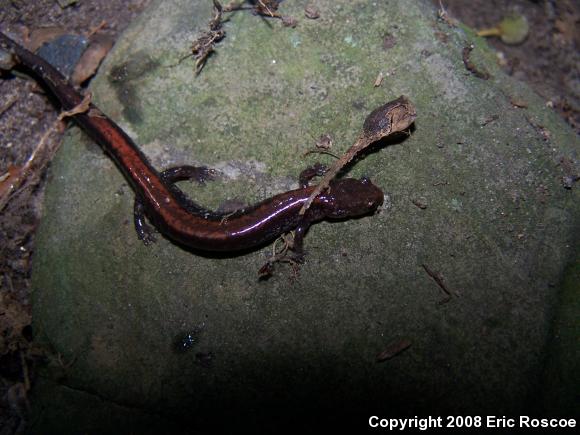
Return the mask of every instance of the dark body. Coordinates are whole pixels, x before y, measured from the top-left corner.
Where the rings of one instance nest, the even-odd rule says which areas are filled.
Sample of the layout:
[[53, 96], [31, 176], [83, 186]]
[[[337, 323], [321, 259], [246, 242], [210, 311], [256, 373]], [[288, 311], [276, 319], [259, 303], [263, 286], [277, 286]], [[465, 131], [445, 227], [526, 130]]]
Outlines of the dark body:
[[[383, 192], [368, 180], [342, 179], [331, 182], [329, 189], [317, 197], [304, 215], [298, 215], [302, 206], [315, 187], [304, 185], [300, 188], [276, 195], [255, 205], [229, 215], [208, 211], [197, 205], [174, 185], [175, 180], [194, 176], [165, 175], [158, 172], [128, 135], [114, 122], [92, 104], [83, 106], [84, 97], [53, 67], [41, 58], [30, 52], [0, 32], [0, 47], [4, 68], [11, 68], [15, 65], [6, 66], [7, 54], [12, 56], [11, 61], [16, 65], [21, 65], [33, 73], [36, 77], [59, 101], [64, 110], [71, 112], [70, 117], [111, 156], [134, 190], [139, 203], [137, 208], [142, 209], [160, 232], [175, 242], [197, 250], [225, 252], [245, 250], [261, 245], [288, 231], [296, 229], [297, 249], [301, 251], [303, 234], [311, 223], [325, 219], [342, 219], [371, 213], [383, 203]], [[198, 170], [203, 168], [183, 167]]]

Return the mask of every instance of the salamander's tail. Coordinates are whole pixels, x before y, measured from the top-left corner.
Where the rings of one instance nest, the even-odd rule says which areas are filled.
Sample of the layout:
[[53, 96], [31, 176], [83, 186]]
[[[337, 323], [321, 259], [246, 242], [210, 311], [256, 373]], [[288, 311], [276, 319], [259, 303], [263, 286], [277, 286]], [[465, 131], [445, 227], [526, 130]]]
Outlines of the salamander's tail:
[[34, 54], [1, 32], [0, 33], [0, 64], [0, 68], [11, 69], [15, 65], [21, 65], [35, 75], [57, 98], [60, 102], [63, 110], [71, 110], [77, 106], [83, 101], [83, 97], [68, 81], [59, 71], [41, 57]]

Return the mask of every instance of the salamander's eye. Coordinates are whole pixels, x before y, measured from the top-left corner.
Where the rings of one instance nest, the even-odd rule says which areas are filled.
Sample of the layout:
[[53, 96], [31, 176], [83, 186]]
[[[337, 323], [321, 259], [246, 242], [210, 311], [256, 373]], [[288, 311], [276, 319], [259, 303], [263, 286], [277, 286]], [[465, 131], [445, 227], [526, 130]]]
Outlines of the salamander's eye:
[[370, 178], [366, 177], [363, 177], [360, 179], [361, 183], [366, 184], [370, 184], [371, 182]]

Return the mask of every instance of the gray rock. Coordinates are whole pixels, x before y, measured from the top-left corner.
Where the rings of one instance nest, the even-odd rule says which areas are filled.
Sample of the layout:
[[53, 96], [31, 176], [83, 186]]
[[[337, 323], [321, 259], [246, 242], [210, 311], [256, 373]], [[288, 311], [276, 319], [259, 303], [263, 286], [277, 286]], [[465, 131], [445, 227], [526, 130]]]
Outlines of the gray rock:
[[[576, 254], [580, 209], [578, 186], [563, 188], [564, 158], [577, 171], [579, 139], [533, 92], [500, 72], [493, 53], [470, 29], [441, 23], [429, 1], [317, 1], [320, 19], [303, 19], [305, 2], [282, 2], [281, 13], [300, 19], [295, 29], [247, 12], [232, 13], [225, 25], [226, 36], [197, 78], [191, 58], [178, 63], [211, 16], [211, 1], [159, 1], [144, 14], [119, 41], [93, 84], [94, 101], [138, 142], [157, 168], [200, 163], [222, 170], [223, 178], [202, 188], [186, 184], [184, 188], [198, 201], [213, 208], [232, 198], [250, 203], [294, 186], [299, 171], [318, 160], [332, 162], [328, 155], [301, 157], [323, 133], [332, 135], [335, 153], [343, 152], [355, 141], [366, 115], [374, 108], [404, 94], [418, 107], [415, 130], [404, 140], [381, 144], [350, 169], [349, 176], [368, 176], [385, 191], [386, 205], [380, 214], [358, 220], [314, 225], [306, 238], [307, 261], [295, 278], [290, 269], [279, 268], [274, 278], [260, 283], [256, 272], [272, 252], [271, 246], [242, 256], [214, 258], [191, 254], [162, 238], [153, 246], [144, 247], [132, 229], [133, 193], [112, 162], [78, 128], [72, 128], [53, 165], [34, 269], [34, 325], [37, 336], [61, 357], [64, 365], [50, 364], [37, 384], [33, 428], [39, 434], [73, 427], [76, 431], [152, 431], [184, 423], [187, 431], [232, 427], [284, 429], [314, 416], [317, 422], [366, 425], [370, 416], [486, 414], [513, 415], [538, 409], [551, 322], [565, 266]], [[412, 343], [406, 351], [380, 364], [375, 356], [402, 338]], [[466, 69], [461, 54], [472, 43], [469, 61], [492, 76], [485, 81]], [[423, 268], [442, 274], [450, 299]], [[177, 353], [175, 349], [192, 332], [190, 349]], [[380, 87], [372, 86], [380, 72], [385, 76]], [[564, 378], [558, 385], [578, 390]], [[514, 107], [513, 102], [525, 102], [527, 108]]]

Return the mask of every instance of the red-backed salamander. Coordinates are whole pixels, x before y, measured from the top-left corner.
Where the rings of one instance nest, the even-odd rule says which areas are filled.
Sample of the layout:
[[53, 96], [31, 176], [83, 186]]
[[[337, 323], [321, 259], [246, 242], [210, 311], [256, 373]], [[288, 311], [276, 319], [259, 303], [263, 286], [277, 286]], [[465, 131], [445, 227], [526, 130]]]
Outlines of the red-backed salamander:
[[190, 178], [204, 179], [211, 178], [211, 172], [205, 168], [186, 166], [173, 168], [161, 173], [154, 169], [146, 157], [128, 135], [114, 122], [88, 101], [50, 64], [0, 32], [0, 62], [5, 70], [20, 65], [33, 73], [40, 82], [46, 86], [59, 101], [62, 107], [77, 124], [111, 156], [136, 193], [135, 222], [138, 235], [147, 243], [150, 239], [143, 218], [143, 213], [159, 231], [173, 241], [196, 250], [229, 252], [245, 250], [256, 247], [274, 239], [286, 232], [295, 230], [294, 251], [300, 255], [302, 250], [302, 240], [307, 229], [312, 223], [325, 219], [342, 219], [361, 216], [374, 212], [383, 202], [383, 192], [366, 178], [359, 180], [349, 178], [332, 181], [328, 190], [318, 195], [304, 216], [298, 213], [315, 187], [307, 185], [309, 179], [324, 172], [320, 165], [302, 174], [300, 188], [276, 195], [257, 204], [229, 215], [206, 210], [194, 203], [174, 185], [175, 181]]

